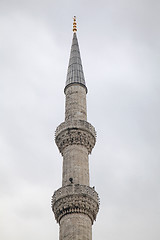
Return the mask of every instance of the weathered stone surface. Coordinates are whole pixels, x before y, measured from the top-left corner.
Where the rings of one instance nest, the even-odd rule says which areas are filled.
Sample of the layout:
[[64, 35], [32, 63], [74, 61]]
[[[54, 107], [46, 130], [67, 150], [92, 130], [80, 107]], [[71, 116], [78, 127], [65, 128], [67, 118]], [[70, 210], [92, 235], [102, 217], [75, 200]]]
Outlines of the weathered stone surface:
[[76, 83], [68, 86], [65, 91], [66, 98], [65, 109], [65, 121], [72, 120], [86, 120], [87, 122], [87, 114], [86, 97], [86, 91], [83, 85], [81, 85]]
[[89, 185], [89, 166], [88, 151], [85, 146], [79, 145], [71, 145], [67, 147], [66, 147], [63, 152], [63, 171], [62, 186], [64, 186], [70, 184], [70, 183], [69, 179], [72, 178], [74, 184]]
[[91, 240], [92, 238], [92, 224], [91, 220], [87, 215], [79, 213], [75, 213], [71, 214], [68, 214], [63, 217], [60, 221], [60, 230], [59, 234], [60, 236], [60, 240]]
[[99, 198], [97, 192], [92, 188], [88, 186], [83, 185], [79, 185], [71, 184], [69, 185], [61, 188], [57, 190], [54, 194], [52, 198], [52, 209], [55, 215], [57, 222], [60, 222], [61, 218], [65, 215], [67, 214], [78, 213], [82, 213], [88, 215], [92, 222], [92, 225], [95, 219], [99, 209]]

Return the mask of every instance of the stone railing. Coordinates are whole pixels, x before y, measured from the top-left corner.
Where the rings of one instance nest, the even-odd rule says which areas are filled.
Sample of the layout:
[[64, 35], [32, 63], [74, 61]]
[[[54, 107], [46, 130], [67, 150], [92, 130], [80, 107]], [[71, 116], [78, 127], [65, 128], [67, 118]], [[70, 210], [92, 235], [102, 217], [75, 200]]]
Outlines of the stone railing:
[[55, 134], [55, 139], [59, 134], [59, 133], [66, 129], [76, 128], [81, 129], [87, 131], [89, 131], [96, 139], [96, 133], [95, 129], [91, 124], [84, 120], [74, 120], [70, 121], [67, 121], [60, 124], [56, 129]]
[[73, 121], [67, 121], [60, 124], [57, 128], [55, 134], [55, 141], [62, 155], [63, 155], [63, 151], [67, 146], [74, 145], [81, 145], [86, 147], [88, 151], [88, 154], [90, 154], [95, 144], [96, 140], [96, 132], [94, 127], [89, 123], [85, 121], [81, 120], [75, 120]]
[[67, 196], [65, 195], [80, 194], [88, 194], [90, 197], [96, 199], [94, 200], [99, 202], [99, 198], [98, 194], [95, 190], [95, 189], [90, 187], [86, 185], [74, 184], [70, 184], [64, 187], [59, 188], [58, 190], [54, 192], [52, 199], [55, 201], [62, 197]]
[[57, 190], [54, 194], [52, 198], [52, 209], [55, 215], [57, 222], [60, 222], [61, 218], [66, 214], [79, 213], [87, 214], [90, 218], [93, 224], [94, 220], [96, 220], [96, 216], [98, 212], [99, 208], [99, 205], [100, 201], [97, 192], [92, 188], [88, 186], [84, 185], [75, 184], [71, 184]]

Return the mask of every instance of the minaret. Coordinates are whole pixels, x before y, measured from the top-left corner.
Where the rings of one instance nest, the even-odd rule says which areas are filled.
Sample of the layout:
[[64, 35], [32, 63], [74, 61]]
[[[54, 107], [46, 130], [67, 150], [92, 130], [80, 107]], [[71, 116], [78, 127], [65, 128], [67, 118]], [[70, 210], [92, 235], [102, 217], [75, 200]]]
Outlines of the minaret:
[[87, 116], [86, 99], [87, 89], [84, 77], [78, 42], [76, 33], [77, 29], [76, 22], [76, 17], [74, 17], [73, 26], [73, 37], [69, 62], [66, 84], [64, 91], [66, 97], [65, 102], [65, 121], [58, 126], [55, 133], [55, 141], [59, 150], [63, 157], [62, 187], [55, 191], [52, 200], [52, 209], [56, 219], [60, 226], [59, 240], [92, 240], [92, 226], [99, 209], [99, 198], [97, 193], [93, 187], [90, 187], [89, 180], [89, 165], [88, 156], [91, 152], [96, 142], [96, 133], [94, 128], [91, 124], [87, 122]]

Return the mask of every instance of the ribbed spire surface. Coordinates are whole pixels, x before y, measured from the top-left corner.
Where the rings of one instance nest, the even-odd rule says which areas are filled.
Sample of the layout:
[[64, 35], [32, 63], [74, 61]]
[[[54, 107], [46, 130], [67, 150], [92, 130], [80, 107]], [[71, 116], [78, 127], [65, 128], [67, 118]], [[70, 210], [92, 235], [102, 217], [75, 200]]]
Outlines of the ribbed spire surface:
[[73, 34], [73, 38], [72, 43], [70, 56], [68, 69], [66, 83], [66, 88], [69, 84], [78, 83], [85, 86], [86, 87], [84, 75], [82, 65], [80, 54], [78, 42], [76, 33], [74, 32]]

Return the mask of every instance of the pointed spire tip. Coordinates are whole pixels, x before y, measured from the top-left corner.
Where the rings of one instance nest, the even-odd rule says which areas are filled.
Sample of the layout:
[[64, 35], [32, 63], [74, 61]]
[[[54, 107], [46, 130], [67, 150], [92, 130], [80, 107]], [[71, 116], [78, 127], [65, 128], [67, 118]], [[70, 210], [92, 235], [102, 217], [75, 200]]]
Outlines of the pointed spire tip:
[[76, 16], [74, 16], [73, 21], [73, 33], [74, 31], [72, 42], [70, 57], [69, 62], [68, 68], [67, 75], [66, 83], [64, 91], [65, 92], [68, 86], [70, 86], [74, 84], [78, 84], [82, 86], [86, 89], [86, 94], [87, 92], [87, 88], [85, 82], [85, 81], [82, 64], [80, 54], [79, 48], [78, 41], [76, 34], [77, 29], [76, 20]]

